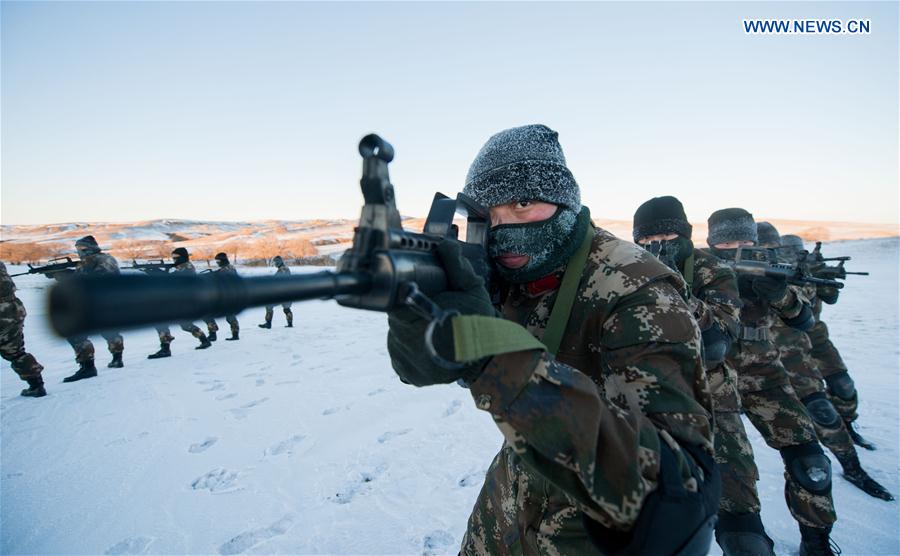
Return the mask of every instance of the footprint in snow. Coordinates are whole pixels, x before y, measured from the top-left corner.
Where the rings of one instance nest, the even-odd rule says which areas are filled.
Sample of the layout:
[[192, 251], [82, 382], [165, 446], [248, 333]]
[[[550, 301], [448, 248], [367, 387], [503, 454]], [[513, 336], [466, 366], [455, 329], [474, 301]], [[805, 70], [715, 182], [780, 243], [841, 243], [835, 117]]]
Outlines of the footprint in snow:
[[374, 396], [378, 394], [383, 393], [387, 391], [385, 388], [379, 388], [375, 390], [368, 393], [368, 396]]
[[383, 474], [387, 466], [382, 464], [370, 471], [366, 471], [360, 472], [358, 476], [346, 485], [338, 492], [329, 499], [338, 504], [346, 504], [351, 502], [356, 496], [365, 492], [371, 488], [370, 484]]
[[226, 555], [240, 554], [248, 551], [260, 544], [273, 538], [285, 534], [294, 524], [296, 518], [292, 515], [286, 515], [279, 520], [268, 527], [247, 531], [239, 534], [220, 546], [219, 550], [219, 554]]
[[322, 415], [325, 416], [331, 415], [339, 412], [344, 409], [349, 409], [349, 406], [346, 406], [342, 407], [334, 407], [323, 410]]
[[292, 380], [288, 381], [281, 381], [274, 384], [277, 386], [293, 384], [298, 384], [302, 382], [303, 381], [297, 380]]
[[446, 554], [450, 548], [456, 544], [455, 540], [451, 534], [444, 530], [436, 530], [425, 536], [423, 540], [423, 556], [435, 556], [441, 554]]
[[307, 436], [298, 434], [275, 444], [270, 447], [265, 451], [265, 455], [270, 456], [275, 456], [283, 454], [289, 454], [293, 453], [293, 449], [304, 440]]
[[255, 383], [255, 384], [257, 387], [262, 386], [265, 384], [265, 380], [263, 379], [257, 379]]
[[225, 384], [221, 382], [218, 382], [203, 390], [205, 392], [210, 392], [215, 391], [224, 390], [225, 386]]
[[219, 401], [235, 398], [238, 394], [236, 393], [230, 393], [228, 394], [220, 395], [216, 397], [216, 400]]
[[131, 537], [122, 540], [106, 550], [104, 554], [111, 555], [127, 555], [146, 554], [149, 546], [153, 541], [155, 539], [144, 537]]
[[207, 490], [214, 494], [218, 494], [230, 492], [237, 490], [237, 484], [238, 474], [223, 468], [219, 468], [213, 470], [194, 480], [191, 484], [192, 490]]
[[229, 410], [233, 415], [237, 419], [241, 419], [246, 418], [247, 415], [252, 408], [263, 403], [269, 399], [268, 397], [263, 398], [249, 402], [238, 408], [233, 408]]
[[218, 439], [215, 437], [209, 437], [199, 443], [192, 444], [189, 449], [189, 453], [201, 453], [205, 451], [217, 442]]
[[444, 417], [448, 417], [458, 412], [462, 405], [462, 402], [459, 400], [453, 400], [449, 406], [445, 411], [443, 415]]
[[411, 429], [404, 429], [397, 431], [389, 431], [384, 433], [377, 438], [378, 443], [382, 444], [396, 437], [401, 436], [407, 434], [413, 430]]

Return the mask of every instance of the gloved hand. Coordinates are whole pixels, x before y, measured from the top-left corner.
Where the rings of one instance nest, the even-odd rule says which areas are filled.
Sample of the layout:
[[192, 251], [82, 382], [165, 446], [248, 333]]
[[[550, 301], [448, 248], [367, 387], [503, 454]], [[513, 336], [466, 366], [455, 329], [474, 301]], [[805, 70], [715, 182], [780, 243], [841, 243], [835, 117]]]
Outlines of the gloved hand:
[[784, 298], [787, 292], [787, 280], [767, 277], [754, 277], [752, 284], [752, 291], [762, 300], [770, 302], [768, 303], [776, 302]]
[[820, 286], [817, 291], [817, 295], [824, 303], [829, 304], [834, 304], [837, 302], [840, 291], [836, 288], [827, 286]]
[[[388, 336], [388, 349], [394, 370], [404, 382], [418, 386], [456, 382], [460, 377], [467, 382], [475, 381], [487, 363], [487, 359], [474, 362], [458, 370], [448, 370], [437, 364], [430, 356], [425, 346], [425, 334], [429, 321], [410, 308], [406, 307], [388, 312], [389, 331]], [[474, 271], [468, 260], [463, 257], [459, 243], [452, 241], [443, 241], [438, 245], [437, 254], [446, 272], [448, 284], [448, 290], [434, 296], [432, 300], [444, 310], [456, 309], [462, 315], [480, 314], [494, 317], [496, 313], [482, 279]], [[450, 320], [436, 329], [433, 339], [436, 350], [445, 359], [453, 361], [454, 345], [452, 328]]]

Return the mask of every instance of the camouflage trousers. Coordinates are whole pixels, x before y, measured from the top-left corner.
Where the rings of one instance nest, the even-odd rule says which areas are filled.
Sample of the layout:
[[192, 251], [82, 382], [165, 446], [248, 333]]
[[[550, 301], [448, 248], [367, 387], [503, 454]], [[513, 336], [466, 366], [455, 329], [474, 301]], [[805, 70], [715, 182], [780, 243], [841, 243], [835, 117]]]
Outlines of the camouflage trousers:
[[40, 379], [43, 368], [31, 354], [25, 351], [23, 329], [24, 319], [12, 318], [0, 318], [0, 356], [10, 362], [12, 368], [22, 380], [27, 381], [34, 378]]
[[[288, 324], [292, 324], [293, 319], [293, 315], [291, 309], [291, 303], [290, 302], [282, 304], [282, 305], [285, 316]], [[273, 319], [274, 313], [274, 306], [266, 306], [265, 311], [265, 320], [267, 323], [271, 323]]]
[[[162, 326], [156, 328], [161, 345], [168, 346], [174, 339], [168, 326]], [[200, 338], [205, 336], [201, 329], [189, 321], [178, 323], [181, 329], [192, 334], [196, 338]]]
[[[800, 401], [792, 387], [786, 371], [779, 358], [776, 346], [770, 341], [740, 341], [728, 359], [737, 368], [740, 399], [744, 412], [769, 446], [780, 451], [785, 448], [818, 442], [814, 426], [804, 406]], [[784, 474], [785, 480], [785, 496], [788, 508], [793, 516], [800, 524], [818, 528], [828, 527], [837, 520], [831, 490], [824, 494], [816, 494], [804, 489], [786, 470]]]
[[722, 493], [719, 510], [736, 514], [759, 513], [761, 508], [757, 487], [759, 476], [752, 449], [740, 413], [740, 400], [737, 389], [737, 374], [728, 364], [722, 364], [708, 371], [707, 376], [713, 401], [715, 425], [714, 433], [715, 459], [719, 467], [722, 479]]
[[[815, 360], [822, 377], [826, 378], [836, 374], [849, 371], [839, 352], [830, 339], [827, 325], [820, 319], [811, 330], [806, 333], [812, 343], [811, 355]], [[852, 399], [844, 399], [835, 395], [829, 391], [828, 395], [830, 400], [838, 411], [844, 421], [853, 422], [858, 416], [858, 394], [854, 395]]]
[[[239, 332], [239, 323], [234, 315], [226, 315], [225, 319], [228, 324], [233, 335], [237, 335]], [[220, 329], [215, 319], [209, 318], [204, 321], [210, 333], [216, 332]]]
[[771, 328], [775, 335], [775, 342], [778, 347], [781, 360], [788, 374], [792, 386], [798, 397], [807, 407], [819, 441], [840, 459], [847, 457], [855, 453], [855, 447], [844, 422], [831, 413], [831, 418], [809, 410], [809, 401], [815, 399], [822, 399], [819, 403], [832, 405], [832, 409], [837, 409], [827, 395], [825, 382], [817, 367], [817, 360], [812, 357], [812, 344], [809, 337], [805, 333], [786, 326], [779, 326]]
[[[67, 340], [74, 350], [76, 355], [75, 360], [80, 364], [84, 364], [93, 362], [95, 357], [95, 350], [93, 344], [87, 336], [68, 337]], [[124, 341], [122, 336], [117, 333], [103, 333], [102, 336], [107, 342], [109, 352], [114, 355], [123, 353], [124, 347]]]

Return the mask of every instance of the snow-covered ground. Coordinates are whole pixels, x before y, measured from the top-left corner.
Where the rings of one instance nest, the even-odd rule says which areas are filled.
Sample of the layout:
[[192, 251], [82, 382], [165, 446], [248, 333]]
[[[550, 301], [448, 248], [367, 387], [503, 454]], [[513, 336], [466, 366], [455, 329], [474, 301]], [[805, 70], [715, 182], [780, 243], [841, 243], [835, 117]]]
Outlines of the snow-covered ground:
[[[238, 342], [219, 341], [209, 350], [195, 351], [196, 340], [174, 327], [173, 358], [151, 361], [144, 357], [159, 347], [153, 329], [126, 332], [125, 369], [106, 369], [108, 357], [102, 337], [96, 339], [100, 377], [65, 385], [60, 380], [75, 370], [71, 347], [48, 330], [43, 299], [50, 282], [39, 275], [16, 278], [20, 296], [30, 312], [25, 327], [27, 347], [44, 366], [49, 396], [35, 400], [17, 396], [23, 385], [4, 361], [0, 375], [2, 422], [0, 549], [3, 553], [155, 554], [318, 553], [347, 554], [455, 554], [489, 462], [502, 442], [488, 414], [475, 409], [468, 392], [454, 385], [417, 389], [401, 384], [390, 367], [385, 345], [386, 319], [382, 314], [346, 309], [330, 301], [295, 304], [295, 329], [284, 328], [283, 315], [277, 310], [273, 330], [261, 330], [262, 308], [240, 314], [243, 338]], [[853, 255], [852, 269], [872, 271], [870, 277], [851, 277], [838, 305], [826, 307], [825, 317], [861, 391], [861, 433], [878, 444], [878, 452], [860, 452], [864, 467], [895, 494], [900, 493], [898, 446], [898, 239], [826, 244], [826, 255]], [[839, 518], [833, 537], [846, 554], [900, 554], [899, 505], [872, 499], [837, 476], [834, 491]], [[748, 424], [762, 476], [763, 518], [779, 554], [796, 554], [800, 537], [784, 504], [781, 460]], [[266, 269], [247, 269], [247, 273], [267, 273]], [[221, 318], [222, 339], [228, 328]]]

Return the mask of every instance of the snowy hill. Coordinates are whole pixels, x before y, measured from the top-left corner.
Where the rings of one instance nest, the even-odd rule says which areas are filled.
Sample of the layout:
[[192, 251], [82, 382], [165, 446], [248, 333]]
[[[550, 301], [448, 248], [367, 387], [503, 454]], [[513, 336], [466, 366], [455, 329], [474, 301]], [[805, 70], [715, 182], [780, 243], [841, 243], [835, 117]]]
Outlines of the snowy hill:
[[[209, 350], [195, 352], [196, 339], [174, 327], [173, 358], [151, 361], [144, 357], [159, 347], [153, 329], [125, 332], [125, 369], [106, 369], [108, 357], [102, 338], [94, 338], [100, 377], [70, 384], [59, 382], [75, 369], [71, 347], [47, 329], [44, 295], [51, 282], [38, 275], [16, 278], [20, 296], [30, 312], [25, 327], [27, 347], [44, 366], [49, 396], [37, 400], [18, 397], [22, 384], [4, 361], [0, 375], [0, 424], [2, 428], [0, 551], [4, 554], [455, 554], [487, 467], [503, 440], [488, 414], [476, 409], [467, 391], [454, 385], [416, 389], [400, 383], [390, 366], [385, 347], [386, 319], [383, 314], [351, 310], [323, 300], [294, 305], [296, 328], [287, 329], [278, 310], [272, 330], [259, 330], [263, 309], [251, 309], [240, 315], [242, 338], [238, 343], [220, 340]], [[826, 307], [825, 316], [861, 393], [861, 433], [878, 444], [878, 452], [860, 452], [862, 463], [878, 481], [897, 494], [900, 490], [898, 431], [898, 239], [836, 243], [825, 247], [828, 255], [852, 255], [852, 270], [870, 270], [871, 277], [851, 277], [838, 305]], [[898, 505], [870, 498], [840, 478], [837, 461], [834, 492], [839, 519], [833, 536], [846, 555], [899, 554]], [[784, 504], [781, 459], [748, 424], [762, 477], [763, 518], [779, 554], [796, 554], [800, 535]], [[267, 269], [241, 269], [244, 274], [267, 273]]]

